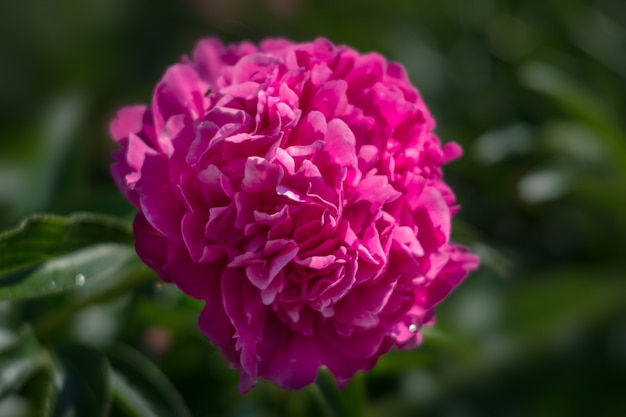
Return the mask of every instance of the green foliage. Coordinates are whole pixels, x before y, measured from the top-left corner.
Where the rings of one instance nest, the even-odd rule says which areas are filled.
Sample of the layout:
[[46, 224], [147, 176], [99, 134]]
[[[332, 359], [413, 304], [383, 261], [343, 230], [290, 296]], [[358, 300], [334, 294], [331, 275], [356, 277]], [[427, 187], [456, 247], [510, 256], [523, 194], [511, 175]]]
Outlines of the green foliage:
[[32, 332], [28, 327], [24, 327], [14, 334], [3, 328], [3, 338], [8, 339], [3, 344], [0, 350], [0, 399], [6, 398], [15, 388], [23, 384], [27, 378], [37, 371], [49, 365], [49, 359], [45, 354]]
[[54, 294], [78, 286], [84, 285], [87, 280], [97, 279], [104, 280], [119, 274], [120, 270], [133, 256], [133, 251], [127, 246], [132, 240], [132, 235], [125, 224], [109, 217], [86, 214], [78, 214], [66, 218], [46, 215], [35, 215], [24, 220], [16, 229], [0, 234], [0, 300], [16, 300]]
[[55, 406], [51, 416], [88, 416], [101, 417], [108, 416], [113, 398], [112, 370], [108, 359], [101, 353], [93, 349], [78, 345], [61, 348], [57, 353], [58, 359], [55, 378], [60, 381], [58, 391], [54, 393], [57, 397]]
[[130, 348], [119, 345], [110, 350], [109, 356], [115, 369], [119, 370], [114, 376], [114, 386], [115, 394], [120, 400], [129, 415], [140, 417], [146, 415], [191, 417], [190, 413], [182, 398], [173, 385], [151, 361]]
[[[65, 217], [45, 215], [35, 215], [26, 219], [16, 228], [0, 234], [0, 246], [2, 253], [0, 260], [0, 297], [10, 302], [18, 302], [28, 298], [61, 295], [59, 302], [48, 304], [31, 319], [35, 332], [29, 327], [24, 327], [15, 334], [6, 328], [0, 348], [0, 400], [20, 390], [31, 399], [34, 412], [38, 415], [56, 417], [83, 416], [109, 416], [112, 410], [124, 409], [131, 416], [190, 416], [189, 412], [177, 391], [152, 362], [128, 348], [117, 346], [105, 350], [69, 341], [42, 346], [37, 339], [46, 341], [57, 336], [82, 309], [94, 303], [116, 300], [151, 277], [143, 266], [139, 266], [134, 250], [129, 245], [133, 240], [127, 223], [106, 216], [91, 214], [76, 214]], [[19, 304], [7, 304], [8, 308], [19, 309]], [[22, 309], [29, 310], [26, 303]]]
[[[94, 0], [90, 2], [32, 0], [0, 4], [0, 230], [0, 280], [0, 416], [249, 416], [390, 415], [609, 416], [625, 414], [622, 391], [626, 374], [626, 209], [626, 59], [626, 3], [617, 0], [558, 2], [493, 0], [424, 2], [408, 0], [316, 1], [150, 1]], [[463, 209], [455, 219], [454, 236], [482, 256], [482, 267], [439, 307], [436, 327], [425, 329], [423, 346], [411, 352], [389, 352], [372, 371], [359, 375], [344, 391], [337, 391], [329, 374], [321, 372], [317, 386], [291, 393], [264, 382], [244, 397], [236, 393], [237, 377], [195, 326], [201, 304], [157, 280], [134, 254], [130, 221], [133, 211], [116, 189], [109, 174], [111, 144], [105, 126], [120, 104], [145, 103], [166, 67], [191, 50], [196, 38], [212, 34], [230, 41], [280, 35], [303, 41], [321, 35], [364, 51], [377, 50], [404, 64], [437, 119], [439, 137], [463, 144], [465, 156], [444, 169]]]

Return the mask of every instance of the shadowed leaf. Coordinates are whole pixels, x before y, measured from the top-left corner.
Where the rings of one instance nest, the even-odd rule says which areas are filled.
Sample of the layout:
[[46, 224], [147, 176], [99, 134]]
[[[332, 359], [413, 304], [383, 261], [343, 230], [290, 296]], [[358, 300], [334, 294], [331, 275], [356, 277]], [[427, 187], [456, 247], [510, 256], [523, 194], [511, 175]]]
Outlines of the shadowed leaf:
[[34, 335], [29, 327], [25, 327], [16, 334], [7, 334], [6, 339], [0, 348], [0, 399], [4, 398], [12, 392], [17, 389], [37, 370], [49, 364], [49, 358], [46, 353], [36, 340]]
[[137, 352], [125, 346], [119, 345], [110, 351], [109, 355], [114, 371], [113, 378], [114, 394], [116, 399], [124, 410], [131, 416], [144, 417], [192, 417], [182, 398], [170, 381], [152, 362]]
[[85, 347], [75, 345], [69, 348], [62, 349], [59, 354], [60, 362], [62, 370], [59, 376], [62, 381], [57, 403], [53, 416], [58, 417], [81, 416], [106, 417], [109, 413], [112, 397], [111, 367], [107, 359], [101, 352]]

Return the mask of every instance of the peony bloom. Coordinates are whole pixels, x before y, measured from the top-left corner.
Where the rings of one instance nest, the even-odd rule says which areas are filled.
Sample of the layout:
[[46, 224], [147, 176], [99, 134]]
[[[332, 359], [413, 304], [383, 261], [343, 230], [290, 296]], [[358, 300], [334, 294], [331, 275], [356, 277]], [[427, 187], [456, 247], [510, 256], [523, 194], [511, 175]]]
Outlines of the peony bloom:
[[265, 40], [258, 46], [247, 42], [226, 46], [213, 37], [199, 41], [191, 57], [169, 68], [155, 89], [152, 105], [122, 108], [111, 125], [112, 135], [122, 148], [115, 153], [112, 173], [121, 191], [139, 210], [134, 223], [137, 254], [166, 281], [174, 283], [186, 294], [206, 302], [198, 325], [233, 367], [240, 370], [240, 392], [247, 392], [260, 376], [286, 388], [298, 389], [314, 382], [319, 366], [326, 366], [343, 387], [357, 371], [371, 369], [381, 355], [393, 348], [415, 348], [420, 342], [420, 327], [433, 323], [434, 307], [477, 266], [479, 258], [449, 241], [451, 217], [457, 209], [454, 194], [443, 180], [441, 165], [461, 155], [461, 148], [453, 142], [443, 146], [433, 132], [435, 123], [416, 89], [411, 85], [402, 66], [374, 53], [362, 54], [324, 39], [298, 44], [282, 39]]

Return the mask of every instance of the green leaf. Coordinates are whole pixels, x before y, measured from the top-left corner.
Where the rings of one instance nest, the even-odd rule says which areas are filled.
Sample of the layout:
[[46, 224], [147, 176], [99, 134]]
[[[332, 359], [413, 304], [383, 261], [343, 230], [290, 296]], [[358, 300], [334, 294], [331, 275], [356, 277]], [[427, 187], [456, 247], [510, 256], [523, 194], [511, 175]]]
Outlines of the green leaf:
[[365, 376], [363, 372], [358, 372], [344, 389], [338, 392], [339, 406], [339, 416], [351, 417], [366, 416], [367, 404], [367, 395], [365, 385]]
[[41, 372], [36, 372], [34, 376], [31, 378], [22, 391], [23, 396], [30, 399], [31, 412], [28, 416], [32, 417], [49, 417], [53, 416], [54, 407], [57, 400], [57, 391], [54, 385], [54, 379], [52, 373], [52, 369]]
[[312, 393], [316, 397], [324, 415], [332, 416], [353, 417], [367, 415], [367, 396], [365, 390], [364, 376], [363, 373], [357, 373], [346, 387], [339, 391], [333, 376], [328, 370], [322, 369], [319, 373], [315, 385], [311, 386]]
[[66, 217], [44, 214], [33, 215], [25, 219], [14, 229], [0, 233], [0, 278], [8, 274], [12, 276], [19, 276], [53, 258], [67, 254], [91, 245], [102, 243], [113, 243], [132, 244], [133, 236], [130, 227], [124, 222], [112, 217], [89, 213], [78, 213]]
[[[84, 286], [55, 298], [49, 299], [44, 302], [37, 301], [37, 306], [44, 306], [39, 311], [32, 325], [35, 332], [40, 340], [45, 341], [56, 338], [68, 325], [79, 311], [91, 305], [111, 301], [131, 292], [139, 286], [147, 284], [156, 278], [152, 270], [143, 264], [135, 254], [131, 247], [112, 245], [115, 249], [103, 260], [111, 260], [108, 264], [99, 259], [95, 265], [90, 264], [86, 265], [85, 272], [93, 268], [95, 273], [86, 281]], [[102, 269], [97, 268], [101, 263]]]
[[136, 388], [129, 383], [124, 375], [117, 372], [113, 372], [112, 378], [115, 397], [125, 411], [131, 416], [136, 417], [159, 417], [153, 410], [151, 405]]
[[137, 352], [128, 347], [117, 345], [108, 353], [114, 370], [113, 379], [113, 385], [115, 398], [128, 415], [139, 417], [192, 417], [183, 399], [169, 380], [152, 362]]
[[0, 399], [4, 398], [17, 389], [35, 372], [40, 369], [50, 365], [50, 359], [46, 352], [39, 344], [32, 331], [29, 327], [24, 327], [16, 335], [9, 332], [3, 335], [0, 350]]
[[512, 337], [519, 338], [518, 344], [523, 343], [530, 347], [541, 346], [552, 336], [558, 335], [560, 331], [573, 328], [592, 328], [595, 322], [612, 316], [623, 308], [626, 291], [626, 283], [624, 279], [624, 268], [620, 266], [606, 266], [601, 268], [577, 267], [572, 266], [543, 272], [526, 278], [526, 282], [506, 301], [507, 308], [503, 316], [504, 322]]
[[551, 98], [558, 106], [575, 119], [584, 123], [594, 130], [603, 141], [606, 148], [613, 159], [616, 169], [626, 176], [626, 136], [621, 125], [617, 121], [612, 109], [602, 101], [602, 97], [598, 97], [577, 83], [563, 72], [547, 63], [533, 62], [523, 68], [520, 75], [524, 84], [528, 87]]
[[[436, 348], [443, 353], [453, 353], [439, 356], [439, 363], [424, 368], [428, 370], [437, 369], [433, 376], [433, 384], [438, 388], [438, 393], [422, 400], [420, 406], [425, 408], [438, 402], [443, 402], [459, 389], [473, 387], [477, 382], [489, 378], [501, 378], [517, 366], [535, 361], [562, 352], [563, 348], [593, 334], [601, 323], [606, 323], [624, 311], [626, 288], [623, 265], [616, 265], [597, 268], [578, 265], [526, 275], [509, 295], [503, 295], [502, 310], [498, 312], [500, 327], [488, 335], [476, 338], [470, 339], [450, 333], [449, 341], [462, 347], [466, 345], [470, 354], [466, 355], [459, 349], [440, 349], [442, 340], [431, 330], [425, 331], [425, 344], [414, 353], [404, 352], [387, 360], [401, 360], [428, 349], [433, 342], [439, 342]], [[419, 364], [407, 364], [407, 369], [417, 369]]]
[[129, 245], [133, 242], [132, 232], [127, 224], [115, 218], [94, 214], [80, 213], [65, 217], [50, 215], [35, 215], [25, 219], [18, 227], [0, 234], [0, 300], [29, 298], [54, 294], [83, 285], [85, 281], [101, 275], [113, 273], [130, 258], [135, 255]]
[[3, 276], [0, 280], [0, 300], [15, 300], [49, 295], [58, 293], [82, 286], [89, 280], [94, 280], [98, 278], [114, 275], [126, 266], [129, 261], [136, 258], [133, 248], [125, 245], [113, 244], [101, 244], [88, 247], [47, 261], [36, 267]]
[[109, 415], [112, 399], [112, 376], [110, 364], [103, 354], [93, 349], [82, 346], [76, 345], [59, 350], [60, 368], [59, 379], [62, 381], [58, 398], [53, 417], [83, 416], [104, 417]]

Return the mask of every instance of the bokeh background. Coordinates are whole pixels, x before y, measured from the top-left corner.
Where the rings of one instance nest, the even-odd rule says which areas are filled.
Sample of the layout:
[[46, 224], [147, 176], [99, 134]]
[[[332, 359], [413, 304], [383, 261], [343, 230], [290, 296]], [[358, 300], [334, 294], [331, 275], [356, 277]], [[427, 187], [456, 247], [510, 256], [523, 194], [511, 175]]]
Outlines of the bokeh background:
[[[24, 0], [0, 3], [0, 228], [12, 227], [21, 217], [36, 212], [67, 213], [91, 211], [132, 219], [133, 210], [118, 193], [108, 173], [112, 144], [108, 137], [108, 123], [120, 105], [148, 102], [164, 69], [191, 51], [198, 38], [213, 34], [229, 42], [281, 35], [301, 42], [322, 36], [365, 52], [375, 50], [404, 64], [438, 121], [437, 132], [444, 142], [455, 140], [465, 148], [465, 156], [446, 167], [446, 174], [463, 208], [455, 220], [454, 237], [482, 255], [482, 267], [439, 307], [437, 327], [425, 330], [425, 343], [418, 351], [389, 353], [364, 378], [368, 416], [626, 416], [626, 2], [619, 0], [444, 0], [440, 1], [390, 0]], [[194, 416], [246, 416], [319, 415], [320, 407], [311, 391], [285, 392], [264, 381], [246, 397], [236, 394], [236, 376], [195, 327], [198, 305], [171, 288], [150, 283], [111, 301], [84, 308], [49, 343], [82, 343], [99, 349], [121, 341], [154, 362], [178, 390]], [[19, 392], [0, 404], [0, 416], [29, 415], [27, 396]], [[27, 312], [37, 310], [44, 300], [25, 306]], [[128, 415], [114, 405], [112, 415]]]

